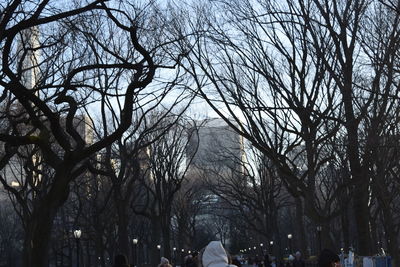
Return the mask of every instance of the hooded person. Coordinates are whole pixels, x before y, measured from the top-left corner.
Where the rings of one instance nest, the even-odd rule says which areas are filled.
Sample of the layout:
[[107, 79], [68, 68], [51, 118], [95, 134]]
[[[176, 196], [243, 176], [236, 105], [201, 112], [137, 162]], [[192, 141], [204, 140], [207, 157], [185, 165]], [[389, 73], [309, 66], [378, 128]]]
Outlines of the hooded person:
[[295, 259], [293, 261], [293, 266], [296, 267], [305, 267], [305, 263], [301, 256], [301, 252], [299, 251], [298, 250], [295, 254]]
[[168, 259], [164, 257], [161, 257], [160, 264], [159, 263], [158, 267], [172, 267], [172, 264], [171, 266]]
[[229, 259], [227, 254], [220, 241], [211, 241], [204, 249], [200, 258], [200, 263], [202, 267], [236, 267], [238, 266], [234, 265], [229, 264]]

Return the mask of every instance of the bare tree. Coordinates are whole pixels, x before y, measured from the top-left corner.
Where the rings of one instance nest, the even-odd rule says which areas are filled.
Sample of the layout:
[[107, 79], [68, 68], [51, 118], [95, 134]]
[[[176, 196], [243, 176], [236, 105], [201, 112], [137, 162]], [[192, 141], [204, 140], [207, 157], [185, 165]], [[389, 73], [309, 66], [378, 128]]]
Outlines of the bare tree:
[[[262, 1], [256, 4], [251, 1], [230, 2], [220, 1], [210, 3], [205, 12], [210, 19], [204, 21], [204, 32], [193, 44], [193, 53], [188, 58], [188, 71], [193, 77], [193, 82], [200, 91], [200, 96], [239, 133], [247, 139], [276, 165], [278, 172], [293, 196], [301, 198], [304, 203], [306, 215], [316, 223], [322, 225], [324, 233], [328, 233], [330, 223], [345, 207], [340, 208], [337, 201], [341, 191], [351, 189], [352, 202], [356, 223], [358, 252], [368, 256], [371, 252], [371, 239], [369, 227], [370, 214], [369, 199], [373, 177], [370, 173], [374, 160], [370, 151], [384, 135], [376, 129], [387, 129], [388, 123], [394, 123], [397, 119], [392, 116], [390, 110], [396, 106], [398, 87], [396, 65], [398, 61], [398, 5], [392, 1], [293, 1]], [[333, 192], [318, 190], [319, 186], [329, 180]], [[326, 162], [335, 165], [334, 174], [326, 172]], [[346, 162], [339, 166], [344, 147]], [[334, 204], [334, 211], [324, 204]], [[399, 254], [392, 248], [392, 255]]]
[[293, 196], [302, 200], [306, 215], [316, 223], [324, 226], [328, 232], [330, 214], [325, 214], [318, 205], [317, 194], [320, 173], [326, 162], [334, 158], [333, 153], [327, 153], [331, 140], [341, 128], [342, 104], [338, 95], [338, 88], [329, 74], [321, 58], [315, 56], [314, 50], [307, 39], [309, 29], [304, 18], [295, 13], [301, 7], [290, 0], [281, 4], [264, 0], [255, 6], [251, 1], [238, 1], [234, 4], [220, 1], [214, 10], [211, 5], [207, 8], [218, 15], [213, 16], [209, 14], [209, 20], [204, 22], [204, 34], [199, 36], [189, 57], [187, 71], [192, 74], [194, 84], [200, 91], [200, 96], [234, 129], [265, 155], [275, 166], [279, 177], [284, 181]]
[[[0, 139], [3, 145], [0, 167], [5, 169], [13, 156], [24, 158], [24, 178], [19, 180], [19, 187], [10, 187], [12, 176], [0, 176], [3, 187], [11, 193], [18, 204], [25, 231], [23, 266], [44, 266], [47, 261], [48, 245], [55, 215], [68, 196], [71, 182], [85, 172], [88, 167], [90, 157], [119, 139], [131, 124], [135, 103], [141, 103], [152, 100], [145, 97], [155, 95], [146, 89], [155, 77], [157, 68], [161, 68], [163, 63], [172, 69], [175, 62], [165, 56], [166, 44], [173, 42], [172, 37], [167, 40], [163, 39], [163, 28], [153, 24], [155, 16], [148, 16], [147, 11], [152, 9], [151, 4], [123, 5], [116, 2], [107, 3], [102, 0], [63, 5], [45, 0], [34, 3], [27, 1], [11, 1], [1, 4], [0, 29], [1, 65], [0, 84], [2, 95], [2, 125]], [[101, 139], [89, 140], [77, 128], [75, 121], [77, 116], [81, 116], [83, 127], [91, 128], [93, 123], [87, 120], [85, 114], [91, 114], [94, 103], [98, 102], [102, 105], [106, 105], [106, 99], [119, 99], [119, 113], [111, 112], [114, 120], [118, 120], [118, 126], [109, 130], [105, 129]], [[177, 50], [168, 50], [170, 56]], [[113, 111], [113, 106], [108, 106], [109, 110]]]
[[[188, 156], [187, 151], [191, 141], [191, 136], [195, 134], [198, 128], [195, 122], [183, 117], [178, 120], [175, 124], [170, 126], [166, 132], [154, 142], [147, 147], [148, 154], [148, 158], [146, 174], [142, 177], [141, 182], [142, 188], [139, 193], [142, 199], [141, 203], [136, 203], [134, 207], [135, 213], [145, 216], [151, 220], [152, 226], [152, 246], [150, 250], [153, 260], [157, 259], [156, 244], [162, 245], [162, 250], [165, 256], [170, 257], [171, 253], [171, 248], [170, 243], [172, 239], [171, 233], [172, 229], [172, 223], [171, 218], [172, 214], [173, 204], [178, 192], [185, 180], [187, 171], [191, 163], [192, 157]], [[160, 130], [162, 125], [171, 125], [166, 121], [159, 125]], [[169, 115], [170, 119], [175, 121], [174, 115]], [[155, 131], [154, 135], [159, 135]]]
[[[346, 149], [353, 185], [354, 209], [357, 226], [359, 253], [366, 255], [371, 253], [372, 245], [369, 227], [369, 208], [368, 204], [370, 180], [372, 177], [369, 172], [374, 160], [371, 156], [370, 150], [374, 148], [381, 137], [381, 124], [386, 122], [395, 99], [391, 93], [397, 88], [394, 75], [394, 66], [398, 60], [397, 50], [399, 42], [398, 14], [391, 12], [387, 15], [388, 10], [378, 1], [335, 1], [331, 4], [314, 1], [310, 3], [315, 12], [305, 12], [310, 8], [306, 5], [302, 6], [302, 14], [306, 19], [310, 32], [311, 40], [317, 55], [323, 59], [323, 63], [339, 88], [343, 103], [344, 112], [343, 125], [346, 130]], [[392, 249], [392, 256], [399, 253]], [[371, 74], [367, 74], [370, 70]]]
[[181, 188], [177, 193], [177, 195], [173, 204], [173, 218], [174, 216], [173, 224], [175, 231], [176, 243], [178, 247], [178, 251], [184, 250], [188, 250], [194, 247], [193, 243], [197, 238], [198, 217], [203, 210], [203, 205], [207, 197], [205, 196], [203, 182], [200, 176], [189, 169], [187, 173], [187, 178], [182, 184]]

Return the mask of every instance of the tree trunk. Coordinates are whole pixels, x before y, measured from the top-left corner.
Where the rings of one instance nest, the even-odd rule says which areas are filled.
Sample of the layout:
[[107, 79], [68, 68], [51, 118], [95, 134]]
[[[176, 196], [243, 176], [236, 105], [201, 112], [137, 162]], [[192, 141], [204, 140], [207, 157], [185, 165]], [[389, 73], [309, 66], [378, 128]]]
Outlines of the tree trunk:
[[53, 205], [49, 203], [41, 203], [41, 205], [37, 206], [34, 211], [32, 215], [27, 223], [27, 225], [24, 243], [23, 258], [23, 267], [42, 267], [47, 265], [48, 259], [48, 248], [51, 234], [51, 230], [53, 225], [53, 221], [57, 211], [57, 208]]
[[362, 182], [357, 184], [354, 193], [354, 211], [355, 219], [357, 227], [358, 241], [358, 250], [359, 250], [358, 254], [366, 256], [371, 255], [371, 241], [369, 227], [369, 219], [368, 194], [368, 184]]
[[163, 216], [161, 228], [162, 228], [162, 230], [163, 252], [163, 256], [171, 260], [171, 247], [170, 243], [171, 237], [171, 217], [170, 213], [171, 213], [168, 209]]
[[163, 256], [171, 260], [171, 253], [170, 238], [171, 234], [170, 233], [170, 229], [163, 228], [162, 230], [163, 240], [163, 248], [162, 253], [163, 251]]
[[367, 172], [363, 170], [359, 154], [360, 150], [360, 146], [358, 138], [358, 122], [355, 117], [353, 108], [352, 83], [352, 66], [350, 63], [344, 71], [345, 76], [344, 79], [344, 87], [342, 90], [342, 94], [345, 110], [347, 137], [348, 138], [347, 153], [350, 165], [350, 171], [354, 185], [353, 195], [354, 211], [355, 220], [357, 228], [358, 248], [358, 255], [371, 255], [371, 240], [369, 228], [369, 223], [368, 190], [369, 181], [368, 180]]
[[161, 235], [161, 226], [160, 217], [156, 216], [151, 218], [152, 231], [151, 236], [151, 241], [150, 246], [148, 249], [150, 257], [150, 262], [151, 266], [157, 266], [160, 262], [161, 251], [157, 249], [157, 245], [161, 245], [160, 239]]
[[295, 252], [298, 250], [300, 250], [304, 256], [307, 250], [307, 243], [305, 230], [304, 221], [304, 215], [302, 201], [300, 197], [296, 197], [298, 198], [295, 198], [296, 209], [297, 233], [298, 233], [296, 238], [298, 242], [296, 243], [298, 244], [297, 248], [294, 248], [293, 252]]
[[345, 204], [345, 207], [343, 207], [343, 211], [341, 214], [341, 226], [343, 238], [343, 248], [346, 253], [348, 253], [348, 250], [350, 246], [350, 238], [349, 223], [348, 212], [347, 203], [342, 203]]
[[130, 253], [129, 244], [129, 237], [128, 228], [129, 216], [126, 214], [125, 209], [125, 204], [117, 202], [116, 202], [118, 206], [117, 208], [118, 216], [118, 246], [117, 251], [118, 249], [119, 253], [123, 254], [128, 257], [129, 257]]

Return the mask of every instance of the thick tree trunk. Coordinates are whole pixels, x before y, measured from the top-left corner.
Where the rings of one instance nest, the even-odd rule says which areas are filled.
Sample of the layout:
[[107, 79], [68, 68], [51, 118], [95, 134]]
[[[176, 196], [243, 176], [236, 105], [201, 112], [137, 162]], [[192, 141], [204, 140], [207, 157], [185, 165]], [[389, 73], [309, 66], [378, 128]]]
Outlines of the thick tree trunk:
[[170, 213], [171, 213], [168, 209], [163, 216], [161, 228], [162, 228], [162, 232], [163, 250], [163, 256], [171, 260], [171, 247], [170, 243], [171, 237], [171, 217]]
[[164, 226], [162, 230], [163, 242], [163, 248], [162, 253], [163, 251], [163, 256], [171, 260], [171, 253], [170, 238], [171, 237], [170, 228], [165, 227], [164, 229]]
[[157, 249], [157, 245], [161, 245], [160, 239], [161, 235], [161, 226], [160, 217], [156, 216], [158, 217], [152, 217], [151, 220], [152, 231], [151, 236], [151, 241], [152, 241], [149, 248], [148, 249], [150, 257], [150, 263], [153, 267], [157, 266], [160, 262], [161, 251]]
[[343, 207], [343, 211], [341, 214], [341, 226], [343, 238], [343, 247], [346, 253], [348, 253], [348, 250], [350, 246], [350, 236], [349, 225], [348, 210], [347, 203], [342, 203], [345, 204], [345, 207]]
[[31, 214], [26, 216], [24, 219], [25, 227], [25, 236], [23, 254], [23, 267], [43, 267], [48, 265], [48, 255], [49, 245], [54, 219], [59, 209], [67, 199], [69, 194], [69, 189], [68, 185], [70, 181], [69, 171], [73, 169], [72, 165], [65, 164], [59, 169], [57, 171], [53, 178], [54, 183], [48, 193], [40, 199], [35, 200]]
[[357, 230], [358, 246], [358, 255], [371, 255], [371, 240], [369, 228], [369, 221], [368, 192], [368, 188], [369, 180], [368, 182], [367, 172], [363, 170], [359, 154], [360, 150], [360, 146], [358, 138], [358, 122], [355, 117], [353, 108], [352, 83], [352, 67], [350, 63], [344, 71], [345, 75], [344, 80], [344, 89], [342, 89], [342, 93], [345, 110], [347, 137], [348, 138], [347, 153], [350, 165], [350, 171], [354, 185], [353, 195], [354, 213]]
[[128, 253], [130, 252], [129, 241], [129, 234], [128, 229], [129, 217], [126, 213], [125, 210], [125, 206], [123, 203], [119, 203], [117, 202], [119, 207], [117, 208], [118, 216], [118, 249], [117, 247], [118, 252], [123, 254], [128, 257], [132, 253]]
[[53, 225], [53, 221], [57, 211], [57, 208], [49, 203], [42, 203], [42, 205], [37, 206], [35, 210], [27, 223], [27, 227], [25, 235], [24, 247], [23, 254], [23, 267], [40, 267], [47, 266], [48, 258], [48, 252], [49, 242], [51, 234], [51, 230]]
[[302, 201], [299, 197], [295, 199], [296, 207], [296, 221], [298, 237], [297, 236], [298, 243], [297, 241], [298, 246], [294, 248], [293, 252], [295, 252], [299, 249], [303, 255], [306, 253], [307, 249], [307, 243], [305, 230], [304, 221], [304, 215]]
[[368, 194], [368, 183], [362, 181], [361, 177], [358, 177], [357, 180], [361, 180], [360, 182], [356, 184], [354, 191], [354, 211], [355, 219], [357, 227], [358, 243], [358, 254], [366, 256], [371, 255], [371, 242], [369, 226], [369, 219]]

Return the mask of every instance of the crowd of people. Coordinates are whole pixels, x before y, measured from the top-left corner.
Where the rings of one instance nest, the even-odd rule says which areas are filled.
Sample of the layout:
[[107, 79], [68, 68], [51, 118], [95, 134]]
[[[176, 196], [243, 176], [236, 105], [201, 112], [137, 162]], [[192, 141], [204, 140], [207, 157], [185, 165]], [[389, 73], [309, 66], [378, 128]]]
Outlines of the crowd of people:
[[[181, 267], [242, 267], [241, 261], [236, 257], [231, 258], [220, 241], [211, 241], [207, 246], [198, 252], [196, 252], [185, 257], [184, 261]], [[318, 267], [340, 267], [340, 259], [338, 255], [332, 251], [324, 248], [321, 252], [318, 258]], [[246, 264], [255, 267], [279, 267], [274, 258], [267, 255], [261, 260], [255, 259], [253, 260], [249, 258]], [[301, 256], [301, 252], [297, 251], [294, 256], [290, 255], [285, 265], [279, 264], [283, 267], [307, 267]], [[115, 258], [113, 267], [129, 267], [127, 259], [124, 255], [117, 255]], [[167, 258], [161, 257], [158, 267], [173, 267]]]

